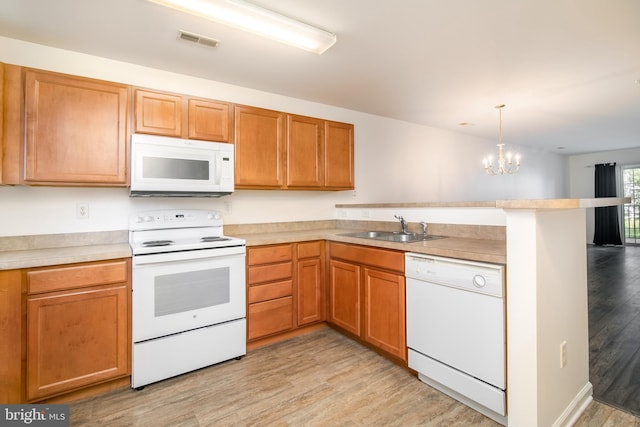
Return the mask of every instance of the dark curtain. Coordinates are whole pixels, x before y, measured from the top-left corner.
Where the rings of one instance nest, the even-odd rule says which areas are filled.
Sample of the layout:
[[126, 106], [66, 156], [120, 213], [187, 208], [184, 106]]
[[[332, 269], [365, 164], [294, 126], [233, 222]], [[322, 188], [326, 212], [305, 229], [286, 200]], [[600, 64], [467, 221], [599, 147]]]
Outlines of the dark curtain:
[[[622, 245], [619, 229], [619, 218], [617, 205], [616, 206], [603, 207], [595, 208], [595, 230], [593, 243], [596, 245]], [[617, 197], [616, 182], [615, 163], [609, 163], [607, 164], [599, 164], [595, 165], [595, 197]]]

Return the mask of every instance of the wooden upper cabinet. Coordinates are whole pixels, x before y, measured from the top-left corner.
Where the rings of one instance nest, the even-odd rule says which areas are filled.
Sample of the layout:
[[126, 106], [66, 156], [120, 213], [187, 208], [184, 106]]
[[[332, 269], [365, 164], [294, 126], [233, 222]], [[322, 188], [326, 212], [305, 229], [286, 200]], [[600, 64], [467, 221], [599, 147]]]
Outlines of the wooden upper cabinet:
[[16, 65], [0, 64], [2, 71], [0, 90], [2, 103], [0, 111], [0, 184], [19, 184], [23, 181], [24, 148], [23, 144], [24, 138], [24, 101], [22, 68]]
[[327, 190], [354, 189], [354, 138], [353, 125], [245, 106], [235, 106], [236, 173], [235, 178], [236, 188], [304, 189]]
[[20, 184], [20, 166], [23, 162], [21, 160], [23, 134], [23, 121], [22, 116], [23, 104], [21, 67], [13, 65], [0, 63], [0, 184]]
[[232, 142], [230, 135], [230, 131], [232, 119], [231, 114], [232, 110], [230, 104], [219, 102], [196, 99], [188, 99], [188, 139], [194, 139], [223, 142]]
[[25, 77], [26, 144], [25, 179], [27, 183], [80, 185], [85, 184], [123, 186], [127, 185], [127, 122], [129, 99], [129, 90], [127, 86], [113, 83], [34, 70], [26, 70]]
[[321, 187], [323, 183], [322, 168], [323, 163], [322, 142], [324, 133], [323, 120], [314, 118], [292, 115], [288, 115], [287, 126], [287, 187], [296, 188], [316, 188]]
[[220, 142], [232, 142], [231, 134], [232, 108], [231, 104], [217, 101], [190, 97], [177, 94], [136, 89], [135, 94], [135, 127], [133, 132], [159, 135], [164, 136]]
[[236, 188], [282, 188], [284, 181], [284, 158], [286, 114], [281, 112], [245, 106], [235, 106], [234, 124], [235, 130], [235, 184]]
[[354, 126], [351, 124], [328, 121], [326, 121], [324, 127], [324, 187], [332, 189], [351, 189], [355, 188], [354, 183]]
[[136, 90], [135, 97], [135, 132], [161, 135], [173, 137], [182, 137], [182, 97], [178, 95], [174, 95], [140, 90]]

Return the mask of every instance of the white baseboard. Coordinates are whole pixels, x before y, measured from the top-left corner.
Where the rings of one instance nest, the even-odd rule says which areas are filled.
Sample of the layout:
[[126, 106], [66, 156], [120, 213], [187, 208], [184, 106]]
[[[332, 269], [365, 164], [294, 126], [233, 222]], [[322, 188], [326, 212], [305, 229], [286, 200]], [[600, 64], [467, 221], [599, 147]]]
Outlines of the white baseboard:
[[566, 408], [557, 420], [553, 423], [553, 427], [568, 427], [573, 426], [581, 415], [592, 401], [593, 387], [591, 383], [587, 382], [585, 385]]

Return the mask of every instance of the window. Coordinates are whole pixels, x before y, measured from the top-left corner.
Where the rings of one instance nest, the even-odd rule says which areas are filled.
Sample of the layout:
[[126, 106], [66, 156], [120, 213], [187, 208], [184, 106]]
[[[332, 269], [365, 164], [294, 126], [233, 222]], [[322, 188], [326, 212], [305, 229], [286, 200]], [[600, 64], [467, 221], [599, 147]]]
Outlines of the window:
[[632, 198], [630, 203], [624, 205], [623, 221], [624, 225], [624, 240], [625, 244], [640, 244], [640, 166], [628, 166], [623, 168], [623, 196]]

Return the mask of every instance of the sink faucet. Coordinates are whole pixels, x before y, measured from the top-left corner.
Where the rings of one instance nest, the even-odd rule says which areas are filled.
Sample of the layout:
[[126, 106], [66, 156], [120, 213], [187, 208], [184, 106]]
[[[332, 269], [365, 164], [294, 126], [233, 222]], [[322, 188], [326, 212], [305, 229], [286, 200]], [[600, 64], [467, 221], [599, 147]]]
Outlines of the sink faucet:
[[407, 223], [405, 219], [402, 216], [394, 215], [395, 218], [400, 221], [401, 225], [402, 233], [407, 233]]
[[423, 238], [426, 238], [427, 236], [427, 228], [428, 224], [424, 221], [419, 223], [422, 227], [423, 234]]

